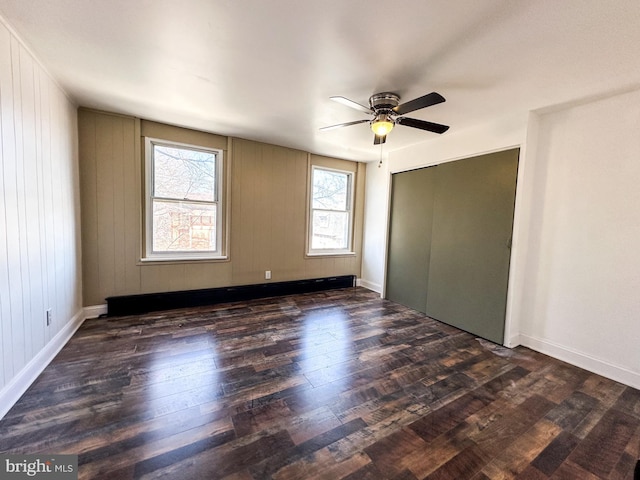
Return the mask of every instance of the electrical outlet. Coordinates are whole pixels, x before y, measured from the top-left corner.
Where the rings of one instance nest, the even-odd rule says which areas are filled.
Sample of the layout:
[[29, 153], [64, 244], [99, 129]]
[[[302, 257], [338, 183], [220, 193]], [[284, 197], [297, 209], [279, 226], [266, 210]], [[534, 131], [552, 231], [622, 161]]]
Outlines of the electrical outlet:
[[271, 280], [271, 272], [270, 270], [266, 270], [265, 273], [265, 279], [269, 280], [270, 278]]
[[52, 322], [52, 309], [50, 308], [46, 310], [46, 326], [50, 326]]

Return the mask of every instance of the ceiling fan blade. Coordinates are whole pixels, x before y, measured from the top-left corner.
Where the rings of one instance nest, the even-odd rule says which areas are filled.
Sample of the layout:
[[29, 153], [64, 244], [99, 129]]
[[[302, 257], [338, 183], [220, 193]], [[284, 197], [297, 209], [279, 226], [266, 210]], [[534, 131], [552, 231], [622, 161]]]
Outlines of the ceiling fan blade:
[[378, 135], [374, 135], [374, 145], [384, 144], [386, 141], [386, 135], [380, 136]]
[[400, 117], [395, 120], [398, 124], [432, 132], [435, 133], [441, 134], [445, 132], [449, 129], [449, 126], [417, 119], [404, 117]]
[[367, 113], [372, 113], [371, 109], [351, 100], [341, 96], [331, 96], [330, 99], [337, 102], [354, 109]]
[[366, 119], [365, 120], [361, 120], [344, 123], [328, 126], [319, 128], [321, 129], [319, 130], [329, 130], [359, 124], [368, 122], [371, 120]]
[[397, 106], [393, 110], [396, 114], [401, 115], [420, 109], [440, 103], [444, 102], [446, 99], [436, 92], [431, 93], [423, 96], [412, 100]]

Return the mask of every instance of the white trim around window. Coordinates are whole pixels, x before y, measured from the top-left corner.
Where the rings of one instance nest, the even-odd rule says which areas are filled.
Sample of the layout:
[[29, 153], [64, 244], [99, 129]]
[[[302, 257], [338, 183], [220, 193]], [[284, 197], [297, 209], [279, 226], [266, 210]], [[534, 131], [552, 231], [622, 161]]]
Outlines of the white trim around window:
[[222, 150], [145, 137], [145, 160], [144, 251], [141, 261], [182, 261], [226, 259], [224, 244], [225, 207], [224, 182], [224, 159]]
[[309, 191], [307, 237], [307, 256], [354, 255], [353, 248], [354, 208], [354, 192], [355, 176], [354, 172], [335, 169], [312, 164], [309, 182]]

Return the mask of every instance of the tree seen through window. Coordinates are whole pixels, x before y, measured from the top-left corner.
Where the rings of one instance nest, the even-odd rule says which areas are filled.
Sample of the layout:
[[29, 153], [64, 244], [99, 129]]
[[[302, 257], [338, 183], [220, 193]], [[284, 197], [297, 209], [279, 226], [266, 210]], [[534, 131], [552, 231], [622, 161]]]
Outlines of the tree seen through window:
[[179, 252], [214, 252], [218, 250], [217, 239], [217, 221], [218, 209], [216, 152], [161, 144], [152, 144], [152, 187], [153, 191], [151, 200], [152, 220], [152, 253]]

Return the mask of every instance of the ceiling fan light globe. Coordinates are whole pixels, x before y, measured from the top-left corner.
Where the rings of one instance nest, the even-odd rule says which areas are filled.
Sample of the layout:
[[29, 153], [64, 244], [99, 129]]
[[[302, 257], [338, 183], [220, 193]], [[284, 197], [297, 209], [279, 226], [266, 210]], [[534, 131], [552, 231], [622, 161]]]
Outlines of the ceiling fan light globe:
[[371, 128], [375, 135], [380, 136], [385, 136], [393, 129], [394, 125], [393, 121], [392, 121], [387, 117], [380, 118], [376, 118], [371, 124]]

